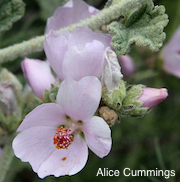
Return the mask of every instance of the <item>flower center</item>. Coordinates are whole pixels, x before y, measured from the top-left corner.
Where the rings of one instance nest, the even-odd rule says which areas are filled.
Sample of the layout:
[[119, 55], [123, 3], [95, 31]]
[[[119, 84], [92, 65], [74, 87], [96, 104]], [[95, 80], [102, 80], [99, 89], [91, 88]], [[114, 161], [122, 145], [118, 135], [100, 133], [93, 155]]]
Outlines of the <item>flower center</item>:
[[70, 144], [72, 143], [74, 139], [72, 134], [71, 133], [71, 129], [69, 129], [63, 128], [61, 125], [61, 127], [57, 129], [56, 133], [53, 139], [54, 141], [54, 145], [56, 145], [56, 148], [59, 149], [67, 149]]

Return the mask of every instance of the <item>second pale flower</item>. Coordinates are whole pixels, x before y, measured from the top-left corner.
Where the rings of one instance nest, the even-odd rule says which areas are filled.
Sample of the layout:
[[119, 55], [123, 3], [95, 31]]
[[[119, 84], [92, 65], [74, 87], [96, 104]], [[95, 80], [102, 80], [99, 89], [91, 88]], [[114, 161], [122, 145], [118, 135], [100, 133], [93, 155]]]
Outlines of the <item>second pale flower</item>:
[[79, 28], [75, 28], [71, 33], [67, 31], [62, 32], [58, 34], [54, 31], [51, 31], [49, 35], [45, 38], [44, 47], [47, 58], [51, 66], [60, 79], [63, 80], [68, 77], [70, 77], [77, 81], [86, 76], [95, 76], [99, 78], [101, 77], [104, 61], [105, 49], [110, 45], [111, 37], [107, 35], [93, 32], [92, 30], [87, 27], [81, 27]]

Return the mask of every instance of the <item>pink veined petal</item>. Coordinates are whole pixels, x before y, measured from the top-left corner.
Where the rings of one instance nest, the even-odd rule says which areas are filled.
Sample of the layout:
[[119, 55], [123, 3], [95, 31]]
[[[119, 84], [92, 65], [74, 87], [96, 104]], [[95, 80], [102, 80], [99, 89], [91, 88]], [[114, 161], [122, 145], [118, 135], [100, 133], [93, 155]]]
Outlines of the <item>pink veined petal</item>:
[[64, 61], [62, 66], [63, 70], [63, 75], [64, 79], [68, 77], [70, 77], [75, 80], [77, 81], [86, 76], [95, 76], [99, 78], [101, 77], [103, 65], [104, 65], [104, 45], [100, 42], [96, 40], [93, 41], [93, 42], [86, 44], [85, 48], [82, 49], [84, 50], [79, 50], [78, 48], [74, 46], [68, 49], [64, 58]]
[[69, 37], [69, 42], [68, 46], [69, 48], [73, 46], [75, 46], [79, 48], [80, 49], [82, 49], [89, 41], [89, 43], [93, 41], [93, 40], [97, 40], [101, 42], [104, 46], [104, 50], [108, 47], [110, 46], [111, 38], [109, 35], [107, 35], [100, 33], [96, 33], [92, 31], [89, 27], [85, 26], [81, 27], [80, 27], [73, 29], [73, 30]]
[[81, 0], [71, 0], [64, 5], [64, 6], [57, 8], [53, 16], [49, 18], [48, 19], [45, 33], [47, 33], [51, 30], [58, 30], [65, 27], [69, 26], [70, 24], [77, 23], [84, 19], [90, 18], [93, 15], [98, 13], [100, 11], [92, 6], [90, 6], [83, 1]]
[[58, 104], [52, 103], [45, 103], [47, 104], [43, 104], [37, 107], [27, 115], [19, 127], [17, 131], [22, 131], [27, 129], [31, 127], [42, 126], [49, 126], [60, 127], [58, 126], [63, 125], [67, 122], [66, 121], [65, 115], [62, 109]]
[[87, 161], [88, 155], [88, 149], [86, 144], [83, 138], [79, 135], [75, 135], [74, 138], [74, 140], [67, 149], [56, 149], [41, 165], [38, 171], [38, 176], [41, 178], [43, 178], [49, 175], [53, 175], [57, 177], [67, 175], [73, 175], [79, 172], [85, 165]]
[[53, 69], [60, 79], [63, 80], [62, 71], [62, 64], [64, 60], [64, 56], [67, 50], [68, 41], [67, 40], [69, 33], [68, 31], [64, 31], [58, 34], [55, 33], [57, 32], [51, 31], [50, 31], [49, 35], [45, 38], [44, 45], [45, 53], [50, 64]]
[[102, 118], [95, 116], [88, 121], [83, 123], [82, 131], [83, 131], [85, 135], [85, 139], [88, 146], [95, 154], [101, 158], [109, 154], [108, 153], [110, 152], [112, 143], [111, 136], [111, 132], [109, 127], [105, 121]]
[[34, 171], [37, 172], [42, 163], [56, 150], [57, 150], [54, 144], [53, 143], [53, 138], [56, 132], [57, 127], [45, 126], [36, 126], [38, 127], [33, 127], [25, 130], [17, 135], [13, 141], [13, 143], [12, 144], [15, 155], [19, 158], [24, 162], [29, 162], [31, 165]]
[[79, 82], [77, 82], [70, 78], [68, 78], [62, 82], [57, 95], [57, 102], [63, 109], [66, 114], [67, 115], [72, 119], [76, 121], [81, 120], [85, 120], [89, 119], [93, 116], [99, 105], [100, 100], [101, 96], [101, 84], [99, 80], [95, 77], [90, 76], [82, 78]]
[[35, 95], [40, 98], [43, 98], [44, 93], [45, 89], [50, 89], [52, 83], [55, 83], [56, 80], [55, 79], [51, 72], [49, 64], [47, 62], [38, 60], [37, 59], [33, 59], [25, 58], [22, 63], [22, 69], [24, 73], [24, 75], [27, 81], [31, 87]]

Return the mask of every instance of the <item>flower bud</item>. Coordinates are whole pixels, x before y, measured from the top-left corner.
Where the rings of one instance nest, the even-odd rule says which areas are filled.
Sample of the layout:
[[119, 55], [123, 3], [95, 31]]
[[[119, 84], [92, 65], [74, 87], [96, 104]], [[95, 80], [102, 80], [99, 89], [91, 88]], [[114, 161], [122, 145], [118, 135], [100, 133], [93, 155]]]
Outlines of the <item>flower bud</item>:
[[14, 86], [16, 91], [18, 92], [22, 90], [22, 85], [15, 75], [8, 71], [7, 69], [3, 68], [0, 73], [0, 82], [3, 83], [1, 82], [6, 82], [10, 83]]
[[0, 73], [0, 123], [1, 129], [0, 133], [9, 132], [11, 132], [17, 129], [17, 127], [22, 120], [22, 110], [23, 104], [22, 91], [22, 86], [18, 79], [17, 79], [15, 75], [14, 75], [6, 69], [2, 69]]
[[107, 90], [111, 93], [114, 89], [118, 89], [119, 87], [120, 80], [124, 77], [123, 76], [121, 73], [121, 69], [120, 66], [118, 62], [117, 56], [114, 51], [111, 50], [110, 47], [108, 47], [105, 52], [105, 58], [104, 69], [103, 69], [101, 82], [102, 84], [102, 88], [106, 87]]
[[5, 116], [7, 116], [11, 114], [12, 114], [16, 115], [17, 113], [17, 107], [16, 92], [15, 87], [11, 84], [7, 82], [4, 82], [0, 84], [0, 107]]
[[42, 99], [43, 99], [43, 94], [44, 96], [45, 89], [49, 89], [51, 88], [51, 84], [56, 82], [54, 81], [56, 81], [53, 75], [52, 75], [50, 67], [46, 61], [42, 61], [35, 59], [31, 59], [25, 58], [22, 63], [22, 69], [24, 73], [24, 75], [26, 79], [33, 91], [36, 96]]
[[121, 67], [121, 71], [124, 77], [128, 77], [135, 73], [135, 65], [133, 59], [128, 55], [120, 55], [119, 59], [119, 63]]
[[11, 111], [16, 109], [12, 109], [12, 108], [16, 108], [14, 107], [17, 106], [17, 104], [13, 103], [12, 102], [13, 99], [17, 101], [15, 102], [20, 104], [22, 100], [22, 85], [15, 75], [8, 71], [7, 69], [3, 68], [0, 73], [0, 77], [1, 93], [2, 97], [8, 98], [8, 100], [11, 100], [10, 105], [11, 105], [10, 109], [11, 107]]
[[102, 77], [101, 81], [102, 85], [102, 102], [107, 106], [113, 109], [118, 112], [122, 105], [122, 102], [126, 94], [126, 90], [124, 81], [122, 80], [123, 76], [121, 73], [121, 69], [118, 62], [117, 57], [117, 56], [109, 47], [106, 49], [105, 56], [105, 60], [104, 69], [102, 73]]
[[167, 95], [168, 97], [168, 92], [166, 88], [157, 89], [153, 88], [152, 88], [147, 87], [143, 88], [143, 91], [139, 98], [137, 100], [142, 102], [142, 104], [143, 102], [142, 107], [148, 107], [150, 109], [154, 107], [165, 99], [166, 99]]
[[142, 116], [146, 114], [149, 110], [161, 102], [168, 96], [167, 89], [164, 88], [160, 89], [150, 88], [146, 87], [143, 85], [133, 85], [127, 89], [127, 93], [122, 105], [123, 105], [121, 109], [120, 114], [124, 115], [135, 116]]

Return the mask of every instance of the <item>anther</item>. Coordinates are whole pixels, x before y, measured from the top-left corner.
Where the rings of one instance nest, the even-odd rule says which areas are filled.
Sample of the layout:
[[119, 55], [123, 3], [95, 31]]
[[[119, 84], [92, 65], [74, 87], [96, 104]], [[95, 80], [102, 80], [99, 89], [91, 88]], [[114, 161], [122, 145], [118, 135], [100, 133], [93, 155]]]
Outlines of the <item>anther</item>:
[[54, 141], [54, 145], [56, 145], [56, 148], [59, 149], [67, 149], [69, 145], [73, 142], [74, 139], [72, 134], [70, 134], [70, 131], [72, 130], [64, 128], [61, 126], [61, 127], [57, 129], [56, 133], [53, 139]]

